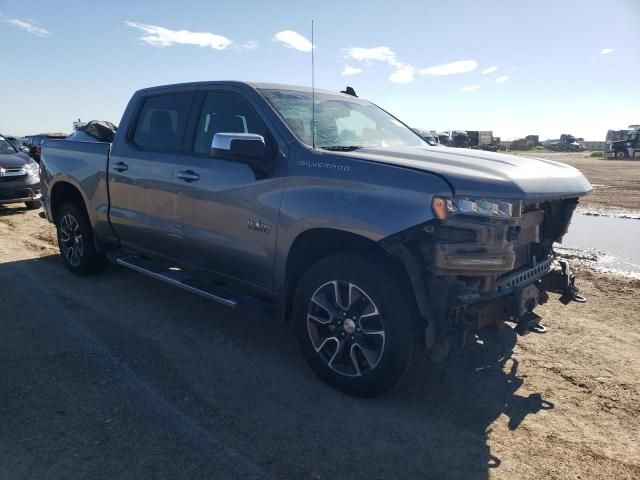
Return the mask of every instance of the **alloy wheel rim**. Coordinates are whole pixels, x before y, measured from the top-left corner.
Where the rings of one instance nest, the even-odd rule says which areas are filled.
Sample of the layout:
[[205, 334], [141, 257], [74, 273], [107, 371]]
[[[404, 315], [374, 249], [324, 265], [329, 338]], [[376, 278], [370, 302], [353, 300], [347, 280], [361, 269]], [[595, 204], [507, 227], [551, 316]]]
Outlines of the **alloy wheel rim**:
[[307, 328], [310, 340], [317, 354], [329, 368], [342, 375], [352, 377], [362, 376], [375, 369], [382, 357], [385, 345], [385, 332], [381, 314], [374, 302], [361, 287], [349, 282], [333, 280], [322, 285], [311, 296], [307, 312]]
[[67, 261], [73, 266], [77, 266], [80, 264], [84, 249], [83, 239], [78, 222], [72, 214], [67, 214], [62, 219], [60, 226], [60, 240], [62, 248], [62, 252]]

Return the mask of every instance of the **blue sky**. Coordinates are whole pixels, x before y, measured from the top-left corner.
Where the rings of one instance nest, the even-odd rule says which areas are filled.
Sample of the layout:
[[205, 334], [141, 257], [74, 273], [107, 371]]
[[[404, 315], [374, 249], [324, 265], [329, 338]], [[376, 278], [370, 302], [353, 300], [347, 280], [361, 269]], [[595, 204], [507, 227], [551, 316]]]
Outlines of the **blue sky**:
[[334, 91], [352, 85], [361, 97], [370, 99], [413, 126], [435, 129], [491, 130], [506, 139], [537, 133], [546, 139], [567, 132], [593, 140], [603, 139], [607, 130], [640, 122], [640, 0], [542, 0], [534, 2], [479, 0], [435, 1], [280, 1], [131, 1], [91, 2], [60, 2], [17, 0], [0, 0], [0, 39], [4, 67], [0, 76], [0, 133], [21, 135], [46, 131], [70, 131], [73, 119], [102, 119], [117, 123], [132, 92], [147, 86], [187, 81], [228, 79], [310, 84], [310, 20], [315, 19], [316, 86]]

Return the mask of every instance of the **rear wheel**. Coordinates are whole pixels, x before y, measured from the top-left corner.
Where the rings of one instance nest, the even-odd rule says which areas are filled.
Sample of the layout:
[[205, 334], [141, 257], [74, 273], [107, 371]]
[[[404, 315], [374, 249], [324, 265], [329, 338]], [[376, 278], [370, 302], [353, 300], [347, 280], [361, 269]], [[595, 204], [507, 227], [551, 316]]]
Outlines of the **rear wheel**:
[[300, 282], [295, 299], [293, 318], [300, 347], [306, 359], [316, 374], [333, 387], [353, 395], [369, 397], [381, 394], [391, 389], [409, 372], [424, 347], [423, 329], [410, 290], [400, 274], [394, 272], [396, 268], [377, 258], [354, 254], [338, 254], [319, 261], [306, 272]]
[[56, 223], [59, 248], [66, 266], [75, 274], [84, 275], [101, 271], [106, 265], [106, 260], [103, 254], [97, 252], [95, 248], [92, 228], [85, 212], [79, 209], [74, 204], [65, 204], [58, 213]]

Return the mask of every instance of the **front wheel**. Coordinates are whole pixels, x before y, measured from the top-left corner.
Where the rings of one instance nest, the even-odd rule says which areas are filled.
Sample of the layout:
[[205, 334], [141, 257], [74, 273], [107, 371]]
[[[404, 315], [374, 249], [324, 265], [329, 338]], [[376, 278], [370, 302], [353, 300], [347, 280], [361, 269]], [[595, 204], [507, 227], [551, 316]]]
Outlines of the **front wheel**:
[[40, 209], [39, 208], [41, 207], [41, 204], [39, 200], [32, 200], [34, 201], [29, 201], [25, 202], [25, 205], [28, 210]]
[[627, 156], [625, 151], [619, 150], [615, 152], [615, 157], [619, 159], [623, 159]]
[[307, 361], [316, 374], [333, 387], [350, 394], [365, 397], [376, 396], [389, 390], [402, 380], [414, 365], [424, 346], [423, 330], [410, 289], [396, 269], [380, 259], [357, 254], [338, 254], [319, 261], [305, 273], [296, 292], [293, 315], [298, 342]]
[[72, 204], [66, 204], [58, 211], [56, 222], [58, 242], [61, 255], [67, 268], [77, 275], [85, 275], [103, 270], [106, 265], [105, 256], [95, 250], [92, 227], [85, 213]]

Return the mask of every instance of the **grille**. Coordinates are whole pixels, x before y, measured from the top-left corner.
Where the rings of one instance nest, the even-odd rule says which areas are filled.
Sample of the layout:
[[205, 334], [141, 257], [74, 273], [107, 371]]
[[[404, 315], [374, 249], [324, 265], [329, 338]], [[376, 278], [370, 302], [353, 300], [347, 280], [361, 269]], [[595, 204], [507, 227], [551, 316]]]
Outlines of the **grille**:
[[0, 183], [4, 183], [21, 182], [25, 181], [27, 179], [28, 175], [24, 174], [26, 175], [14, 176], [1, 176], [0, 179]]
[[31, 191], [27, 189], [18, 189], [16, 190], [5, 190], [7, 191], [0, 190], [0, 200], [10, 200], [20, 198], [27, 198], [31, 196]]

